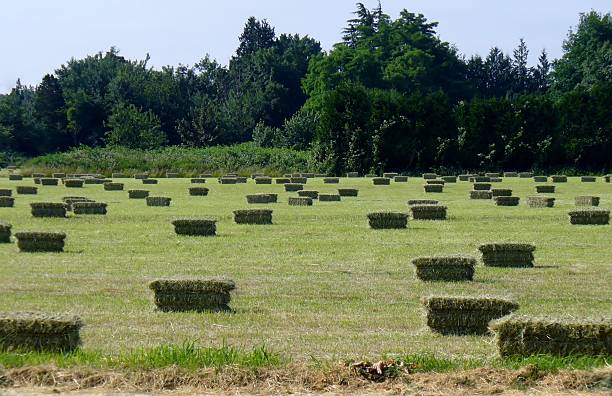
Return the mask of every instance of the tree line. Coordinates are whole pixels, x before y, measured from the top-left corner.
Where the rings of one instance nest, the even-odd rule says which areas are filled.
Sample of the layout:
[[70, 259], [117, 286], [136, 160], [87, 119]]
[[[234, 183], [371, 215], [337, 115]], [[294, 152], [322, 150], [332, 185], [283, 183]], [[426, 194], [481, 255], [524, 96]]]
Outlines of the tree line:
[[612, 169], [612, 15], [593, 11], [580, 15], [577, 27], [565, 38], [562, 58], [550, 61], [545, 50], [540, 53], [537, 66], [528, 65], [529, 48], [522, 38], [510, 56], [494, 46], [485, 57], [475, 55], [467, 58], [436, 34], [437, 24], [404, 9], [396, 20], [384, 13], [380, 5], [371, 11], [359, 2], [353, 18], [347, 22], [341, 41], [324, 53], [318, 41], [308, 36], [277, 34], [269, 22], [250, 17], [245, 25], [236, 51], [226, 67], [207, 56], [195, 65], [152, 69], [146, 60], [127, 60], [115, 48], [81, 59], [71, 59], [32, 88], [18, 82], [9, 94], [0, 95], [0, 152], [34, 156], [84, 146], [94, 147], [115, 146], [137, 149], [155, 149], [167, 146], [203, 147], [251, 142], [261, 147], [279, 147], [308, 150], [325, 171], [339, 174], [350, 170], [365, 173], [435, 169], [574, 169], [598, 171]]

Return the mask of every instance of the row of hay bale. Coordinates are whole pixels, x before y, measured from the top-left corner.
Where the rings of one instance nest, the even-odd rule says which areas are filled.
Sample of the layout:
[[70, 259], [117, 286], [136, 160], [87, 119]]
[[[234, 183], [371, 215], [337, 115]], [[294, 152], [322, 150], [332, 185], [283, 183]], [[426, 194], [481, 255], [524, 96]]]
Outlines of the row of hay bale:
[[11, 236], [14, 236], [17, 241], [17, 245], [20, 251], [25, 252], [61, 252], [63, 251], [66, 234], [59, 232], [18, 232], [12, 235], [12, 225], [4, 221], [0, 221], [0, 243], [11, 243]]

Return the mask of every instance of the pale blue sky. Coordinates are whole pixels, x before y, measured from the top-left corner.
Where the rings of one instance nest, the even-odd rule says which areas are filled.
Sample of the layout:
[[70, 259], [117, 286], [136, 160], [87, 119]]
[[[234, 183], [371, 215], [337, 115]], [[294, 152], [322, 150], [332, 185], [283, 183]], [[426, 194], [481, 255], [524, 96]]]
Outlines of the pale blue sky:
[[[293, 33], [308, 34], [320, 41], [326, 50], [339, 40], [342, 29], [354, 10], [356, 1], [352, 0], [199, 0], [0, 0], [0, 92], [8, 92], [18, 77], [26, 84], [37, 84], [45, 73], [51, 72], [72, 57], [78, 58], [116, 46], [125, 57], [142, 59], [150, 52], [152, 66], [185, 64], [192, 65], [208, 53], [222, 63], [226, 63], [237, 47], [238, 37], [247, 18], [251, 16], [268, 19], [278, 33]], [[610, 0], [383, 0], [383, 9], [395, 19], [402, 8], [423, 13], [431, 21], [439, 22], [438, 32], [442, 39], [456, 45], [464, 55], [485, 54], [495, 44], [510, 54], [522, 36], [531, 50], [531, 62], [535, 61], [541, 49], [546, 48], [552, 59], [560, 56], [562, 42], [571, 26], [576, 26], [579, 13], [594, 9], [601, 12], [610, 12]], [[377, 0], [363, 0], [371, 8], [377, 4]]]

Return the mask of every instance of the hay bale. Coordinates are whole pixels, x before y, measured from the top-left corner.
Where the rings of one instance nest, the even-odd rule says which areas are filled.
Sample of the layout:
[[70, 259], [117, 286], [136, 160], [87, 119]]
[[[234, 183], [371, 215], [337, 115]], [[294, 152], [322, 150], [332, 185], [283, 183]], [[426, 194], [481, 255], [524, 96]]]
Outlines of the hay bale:
[[147, 206], [156, 207], [166, 207], [170, 206], [171, 202], [172, 199], [170, 197], [154, 196], [149, 196], [145, 198]]
[[370, 228], [375, 229], [403, 229], [407, 228], [408, 218], [408, 214], [395, 212], [374, 212], [367, 215], [369, 223]]
[[612, 178], [612, 174], [608, 174], [604, 176], [604, 182], [609, 183], [610, 183]]
[[581, 182], [596, 182], [596, 177], [594, 176], [581, 176]]
[[301, 178], [302, 177], [309, 178], [315, 178], [315, 173], [312, 173], [309, 172], [305, 173], [300, 173]]
[[177, 172], [166, 172], [166, 178], [179, 178], [179, 173]]
[[145, 178], [147, 179], [142, 179], [142, 184], [147, 185], [154, 185], [158, 184], [158, 180], [157, 179]]
[[35, 186], [16, 186], [16, 190], [17, 194], [24, 195], [36, 195], [39, 189]]
[[557, 319], [520, 316], [511, 316], [494, 321], [490, 325], [490, 329], [494, 332], [499, 353], [503, 357], [521, 356], [526, 357], [538, 355], [569, 356], [608, 356], [612, 354], [612, 321], [608, 319], [595, 320], [586, 318]]
[[508, 196], [497, 196], [499, 197], [494, 197], [494, 199], [496, 206], [518, 206], [520, 201], [520, 197]]
[[572, 210], [568, 212], [571, 224], [578, 225], [605, 225], [609, 224], [610, 216], [610, 210], [604, 209], [583, 209], [579, 210]]
[[446, 183], [456, 183], [457, 181], [457, 176], [442, 176], [441, 179]]
[[236, 183], [239, 184], [243, 184], [247, 183], [247, 177], [245, 177], [237, 176], [236, 179]]
[[516, 243], [493, 243], [489, 244], [483, 244], [478, 248], [482, 254], [482, 261], [485, 266], [494, 267], [530, 268], [534, 266], [534, 257], [533, 253], [536, 249], [535, 245]]
[[207, 196], [209, 192], [209, 189], [204, 187], [190, 187], [189, 189], [188, 187], [189, 195], [192, 196]]
[[43, 178], [47, 176], [43, 173], [32, 173], [31, 177], [34, 178], [40, 178], [38, 179]]
[[436, 205], [440, 202], [438, 200], [424, 199], [412, 199], [414, 200], [409, 200], [408, 203], [409, 206], [418, 205]]
[[349, 178], [355, 178], [359, 177], [359, 173], [357, 172], [347, 172], [346, 177]]
[[437, 179], [438, 177], [438, 175], [434, 173], [423, 173], [422, 176], [423, 179], [428, 180]]
[[327, 177], [323, 179], [324, 184], [338, 184], [340, 181], [340, 179], [336, 177]]
[[75, 197], [69, 196], [67, 197], [63, 197], [62, 200], [66, 205], [67, 207], [67, 211], [72, 211], [73, 209], [73, 204], [77, 202], [95, 202], [94, 200], [84, 197]]
[[136, 173], [138, 174], [134, 174], [134, 179], [141, 180], [147, 179], [149, 177], [147, 173]]
[[64, 182], [65, 187], [68, 188], [82, 188], [84, 184], [84, 180], [80, 179], [65, 179]]
[[340, 202], [341, 200], [341, 196], [338, 194], [319, 194], [318, 197], [319, 202]]
[[499, 173], [492, 172], [490, 173], [485, 173], [485, 177], [493, 178], [497, 178], [501, 177], [501, 174]]
[[102, 202], [75, 202], [71, 204], [73, 212], [78, 215], [82, 214], [89, 215], [107, 215], [107, 204]]
[[300, 191], [304, 189], [304, 187], [302, 184], [292, 183], [285, 183], [284, 186], [286, 192], [295, 192]]
[[189, 181], [193, 184], [204, 184], [206, 183], [206, 179], [204, 178], [193, 178]]
[[555, 183], [564, 183], [568, 181], [568, 180], [567, 176], [563, 175], [552, 175], [551, 178], [552, 182]]
[[428, 179], [430, 180], [426, 180], [426, 184], [431, 185], [445, 185], [445, 182], [442, 180], [434, 180]]
[[254, 179], [255, 180], [255, 184], [261, 185], [266, 184], [272, 184], [272, 178], [264, 176], [259, 176]]
[[0, 220], [0, 243], [10, 243], [11, 232], [12, 226], [11, 224]]
[[350, 188], [341, 188], [343, 189], [338, 189], [338, 195], [340, 195], [342, 197], [357, 197], [359, 193], [359, 191], [358, 189]]
[[65, 233], [49, 232], [18, 232], [14, 235], [17, 240], [17, 246], [21, 252], [63, 252], [66, 235]]
[[264, 193], [262, 194], [257, 194], [247, 195], [246, 197], [248, 205], [249, 204], [263, 204], [276, 203], [277, 201], [277, 194], [272, 194]]
[[295, 184], [306, 184], [307, 182], [307, 178], [303, 177], [291, 177], [290, 179], [290, 183]]
[[412, 263], [415, 267], [415, 271], [417, 278], [423, 281], [472, 281], [474, 276], [475, 268], [477, 262], [475, 258], [463, 256], [437, 256], [433, 257], [421, 257], [413, 259]]
[[121, 173], [112, 173], [111, 176], [111, 178], [115, 179], [116, 178], [125, 178], [129, 177], [125, 174]]
[[144, 199], [148, 197], [150, 193], [148, 190], [133, 189], [128, 191], [129, 200], [130, 199]]
[[290, 178], [276, 178], [275, 181], [276, 184], [287, 184], [291, 183], [291, 182]]
[[552, 197], [538, 196], [529, 196], [527, 199], [527, 203], [529, 207], [534, 208], [550, 208], [554, 207], [555, 200], [556, 199]]
[[599, 206], [600, 201], [600, 197], [594, 196], [579, 196], [575, 197], [575, 205], [578, 206], [592, 206], [596, 207]]
[[519, 178], [533, 178], [534, 176], [532, 172], [520, 172], [519, 174]]
[[510, 189], [491, 189], [492, 197], [500, 197], [502, 196], [507, 197], [512, 196], [512, 192], [514, 192]]
[[442, 193], [443, 191], [444, 185], [440, 184], [426, 184], [423, 186], [426, 193]]
[[19, 181], [23, 180], [23, 176], [16, 174], [9, 174], [8, 179], [11, 181]]
[[14, 207], [14, 204], [15, 198], [11, 197], [4, 196], [0, 196], [0, 207]]
[[38, 202], [36, 203], [30, 203], [32, 216], [37, 217], [66, 217], [67, 205], [63, 203]]
[[458, 175], [459, 182], [460, 181], [469, 181], [469, 178], [472, 177], [471, 175], [467, 174], [462, 174]]
[[62, 172], [58, 173], [52, 173], [52, 176], [53, 178], [62, 179], [66, 177], [66, 173], [61, 173]]
[[489, 183], [491, 182], [491, 178], [486, 176], [473, 176], [469, 178], [469, 181], [473, 183]]
[[55, 178], [40, 178], [40, 184], [44, 186], [57, 186], [59, 183], [59, 179]]
[[265, 174], [259, 173], [255, 173], [251, 175], [251, 179], [255, 180], [258, 177], [265, 177]]
[[546, 176], [534, 176], [533, 178], [534, 182], [548, 182], [548, 177]]
[[154, 303], [159, 311], [168, 312], [180, 312], [193, 311], [200, 312], [209, 311], [218, 312], [230, 310], [229, 305], [231, 298], [230, 292], [235, 289], [235, 283], [230, 280], [204, 279], [192, 279], [176, 280], [168, 279], [166, 280], [157, 280], [150, 283], [149, 287], [154, 293]]
[[410, 208], [411, 213], [414, 220], [445, 220], [447, 217], [447, 206], [425, 204], [427, 205], [412, 205]]
[[289, 206], [312, 206], [314, 201], [310, 198], [306, 197], [290, 197], [289, 196], [288, 201]]
[[520, 175], [516, 172], [504, 172], [503, 175], [504, 177], [511, 178], [516, 178]]
[[184, 218], [180, 219], [176, 219], [171, 222], [175, 229], [175, 233], [178, 235], [199, 236], [212, 236], [216, 235], [216, 224], [217, 220], [208, 218], [202, 219], [191, 219]]
[[375, 177], [372, 179], [373, 185], [390, 185], [390, 183], [391, 179], [383, 177]]
[[237, 184], [237, 178], [235, 177], [222, 177], [218, 179], [219, 184], [228, 185], [233, 184]]
[[[123, 191], [124, 187], [124, 185], [123, 183], [111, 182], [106, 182], [103, 184], [105, 192], [106, 191]], [[147, 179], [142, 179], [145, 180]]]
[[489, 333], [488, 325], [491, 320], [498, 319], [510, 314], [519, 307], [516, 302], [496, 297], [464, 297], [442, 296], [434, 296], [421, 299], [426, 311], [428, 327], [433, 331], [445, 335], [483, 335]]
[[11, 313], [0, 313], [0, 351], [30, 351], [58, 353], [69, 353], [81, 345], [80, 330], [83, 324], [79, 316], [55, 315], [50, 315], [42, 313], [26, 312], [15, 312]]
[[234, 220], [236, 224], [256, 224], [261, 225], [268, 224], [272, 224], [272, 215], [273, 211], [269, 209], [247, 209], [245, 210], [236, 210], [233, 212], [234, 216]]
[[472, 190], [474, 191], [470, 191], [470, 199], [491, 199], [492, 197], [492, 193], [491, 191], [477, 190]]
[[315, 199], [317, 199], [319, 195], [319, 193], [318, 191], [310, 190], [301, 190], [303, 191], [298, 191], [298, 196], [301, 197], [308, 197], [314, 200]]
[[97, 184], [95, 185], [103, 184], [109, 182], [108, 180], [95, 178], [91, 177], [85, 177], [83, 178], [84, 184]]
[[537, 186], [536, 187], [536, 192], [539, 193], [555, 193], [556, 186], [552, 185], [539, 185]]
[[12, 189], [0, 189], [0, 197], [8, 197], [12, 196]]
[[385, 172], [384, 174], [383, 172], [383, 177], [391, 179], [393, 179], [397, 176], [399, 176], [399, 173], [391, 172]]
[[473, 184], [473, 190], [478, 191], [487, 191], [491, 190], [491, 185], [492, 184], [488, 183], [477, 182]]
[[502, 182], [502, 178], [500, 177], [492, 177], [491, 179], [490, 177], [490, 182], [493, 183], [497, 183]]

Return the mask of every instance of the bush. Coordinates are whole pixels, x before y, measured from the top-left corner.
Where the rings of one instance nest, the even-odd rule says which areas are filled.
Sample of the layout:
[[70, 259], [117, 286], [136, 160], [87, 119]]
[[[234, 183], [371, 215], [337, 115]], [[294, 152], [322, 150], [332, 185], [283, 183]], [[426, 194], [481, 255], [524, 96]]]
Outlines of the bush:
[[494, 198], [495, 204], [498, 206], [518, 206], [520, 201], [520, 197], [508, 196], [499, 196]]
[[546, 176], [534, 176], [533, 179], [536, 182], [548, 182], [548, 177]]
[[355, 178], [359, 177], [359, 173], [357, 172], [347, 172], [346, 177], [349, 178]]
[[26, 351], [59, 352], [67, 353], [76, 349], [81, 343], [80, 330], [83, 325], [81, 319], [77, 316], [49, 315], [41, 313], [25, 312], [18, 312], [14, 313], [0, 313], [0, 350], [22, 352]]
[[277, 194], [271, 194], [265, 193], [263, 194], [259, 194], [247, 195], [246, 197], [248, 205], [249, 204], [261, 204], [276, 203], [277, 201]]
[[32, 216], [37, 217], [66, 217], [67, 205], [63, 203], [58, 203], [41, 202], [37, 203], [30, 203]]
[[527, 199], [527, 203], [529, 207], [534, 208], [551, 208], [553, 207], [555, 202], [555, 198], [551, 197], [537, 196], [529, 196]]
[[192, 184], [204, 184], [206, 183], [206, 179], [204, 178], [193, 178], [190, 180]]
[[445, 220], [447, 217], [447, 206], [425, 204], [427, 205], [412, 205], [410, 208], [412, 215], [413, 220]]
[[426, 180], [437, 179], [438, 175], [434, 173], [423, 173], [422, 176], [422, 178]]
[[142, 179], [142, 184], [145, 185], [154, 185], [158, 184], [158, 180], [157, 179], [147, 178], [146, 179]]
[[248, 209], [244, 210], [234, 210], [234, 220], [236, 224], [272, 224], [272, 215], [273, 211], [268, 209]]
[[80, 179], [65, 179], [64, 182], [65, 187], [70, 188], [82, 188], [84, 184], [84, 180]]
[[148, 190], [145, 190], [133, 189], [128, 191], [129, 200], [130, 199], [144, 199], [148, 197], [150, 193]]
[[539, 193], [555, 193], [555, 188], [557, 188], [553, 185], [540, 185], [536, 186], [536, 192]]
[[596, 177], [592, 176], [581, 176], [581, 182], [596, 182]]
[[318, 197], [319, 202], [340, 202], [341, 200], [341, 196], [338, 194], [319, 194]]
[[8, 178], [9, 178], [10, 181], [19, 181], [23, 180], [23, 177], [21, 175], [15, 174], [9, 174]]
[[272, 178], [264, 176], [259, 176], [254, 179], [256, 184], [272, 184]]
[[563, 175], [552, 175], [551, 178], [552, 182], [555, 183], [563, 183], [568, 181], [568, 180], [567, 176]]
[[519, 174], [519, 178], [533, 178], [534, 176], [532, 172], [520, 172]]
[[0, 197], [8, 197], [12, 196], [12, 189], [0, 189]]
[[275, 181], [276, 184], [287, 184], [291, 183], [290, 178], [276, 178]]
[[288, 204], [291, 206], [311, 206], [313, 205], [313, 201], [311, 198], [305, 197], [289, 197], [288, 200]]
[[179, 178], [179, 173], [177, 172], [166, 172], [166, 178]]
[[302, 184], [290, 183], [285, 183], [284, 186], [286, 192], [295, 192], [303, 190], [304, 186]]
[[323, 179], [324, 184], [338, 184], [340, 181], [340, 179], [336, 177], [327, 177]]
[[39, 189], [35, 186], [17, 186], [16, 189], [17, 194], [26, 195], [36, 195], [38, 190]]
[[104, 185], [104, 190], [107, 191], [123, 191], [124, 187], [124, 184], [122, 183], [110, 182], [105, 182]]
[[491, 184], [489, 183], [474, 183], [473, 186], [473, 190], [478, 191], [489, 191], [491, 188]]
[[491, 189], [492, 197], [496, 197], [503, 196], [508, 197], [512, 196], [512, 192], [514, 192], [510, 189]]
[[443, 191], [444, 185], [438, 184], [427, 184], [423, 186], [426, 193], [442, 193]]
[[491, 191], [477, 190], [472, 190], [474, 191], [470, 191], [470, 199], [491, 199], [492, 197], [492, 193]]
[[417, 278], [423, 281], [472, 281], [474, 275], [476, 263], [476, 259], [472, 257], [456, 256], [439, 256], [437, 257], [422, 257], [411, 260], [415, 268]]
[[402, 229], [407, 228], [408, 219], [408, 215], [404, 213], [390, 212], [374, 212], [367, 215], [369, 222], [370, 228], [375, 229]]
[[176, 219], [171, 222], [174, 225], [176, 234], [180, 235], [197, 236], [212, 236], [216, 235], [216, 219]]
[[194, 279], [186, 279], [184, 280], [157, 280], [150, 283], [149, 287], [154, 293], [154, 302], [158, 310], [165, 312], [177, 312], [194, 311], [199, 312], [210, 311], [217, 312], [230, 310], [229, 305], [231, 298], [230, 292], [235, 289], [235, 282], [228, 280], [204, 279], [200, 280]]
[[14, 234], [17, 241], [17, 246], [21, 252], [62, 252], [64, 247], [64, 242], [66, 237], [66, 233], [46, 232], [18, 232]]
[[74, 214], [79, 214], [102, 215], [107, 215], [107, 204], [100, 202], [75, 202], [71, 204]]
[[358, 189], [348, 188], [341, 188], [343, 189], [338, 189], [338, 195], [340, 195], [342, 197], [357, 197], [359, 192], [359, 190]]
[[298, 191], [298, 196], [303, 197], [308, 197], [312, 199], [317, 199], [319, 195], [319, 193], [318, 191], [310, 190], [300, 190], [302, 191]]
[[612, 354], [612, 346], [610, 339], [612, 332], [612, 323], [609, 319], [603, 320], [598, 320], [573, 318], [569, 320], [520, 316], [513, 315], [506, 318], [500, 319], [491, 323], [490, 328], [495, 334], [499, 354], [503, 357], [521, 356], [526, 357], [537, 355], [570, 356], [608, 356]]
[[491, 320], [498, 319], [510, 314], [519, 307], [516, 302], [494, 297], [456, 297], [437, 296], [433, 297], [424, 298], [422, 302], [426, 310], [427, 320], [427, 324], [433, 331], [446, 335], [483, 335], [488, 333], [488, 325]]
[[424, 199], [412, 199], [414, 200], [409, 200], [408, 203], [409, 206], [418, 205], [436, 205], [440, 202], [438, 200]]
[[11, 232], [12, 226], [11, 224], [3, 221], [0, 221], [0, 243], [10, 243]]
[[147, 206], [157, 207], [170, 206], [171, 202], [172, 199], [169, 197], [153, 196], [150, 196], [146, 197], [146, 202]]
[[534, 267], [534, 257], [533, 253], [536, 249], [536, 247], [530, 244], [508, 243], [494, 243], [481, 245], [478, 249], [481, 251], [483, 264], [490, 267], [503, 267], [526, 268]]
[[14, 207], [14, 203], [15, 199], [13, 197], [1, 196], [0, 197], [0, 207]]
[[457, 181], [457, 176], [442, 176], [441, 179], [443, 181], [446, 183], [456, 183]]
[[503, 176], [509, 178], [515, 178], [519, 176], [520, 175], [516, 172], [504, 172]]
[[188, 187], [189, 195], [192, 196], [207, 196], [209, 192], [209, 189], [204, 187], [190, 187], [189, 189]]
[[568, 212], [571, 224], [578, 225], [605, 225], [609, 224], [610, 216], [610, 211], [606, 209], [585, 209], [581, 210], [573, 210]]
[[44, 186], [57, 186], [59, 183], [59, 179], [55, 178], [41, 178], [40, 180], [40, 184]]
[[390, 180], [392, 179], [381, 177], [376, 177], [372, 179], [373, 184], [376, 185], [390, 185]]
[[578, 206], [599, 206], [600, 198], [601, 197], [591, 196], [577, 196], [579, 197], [575, 197], [575, 205]]

